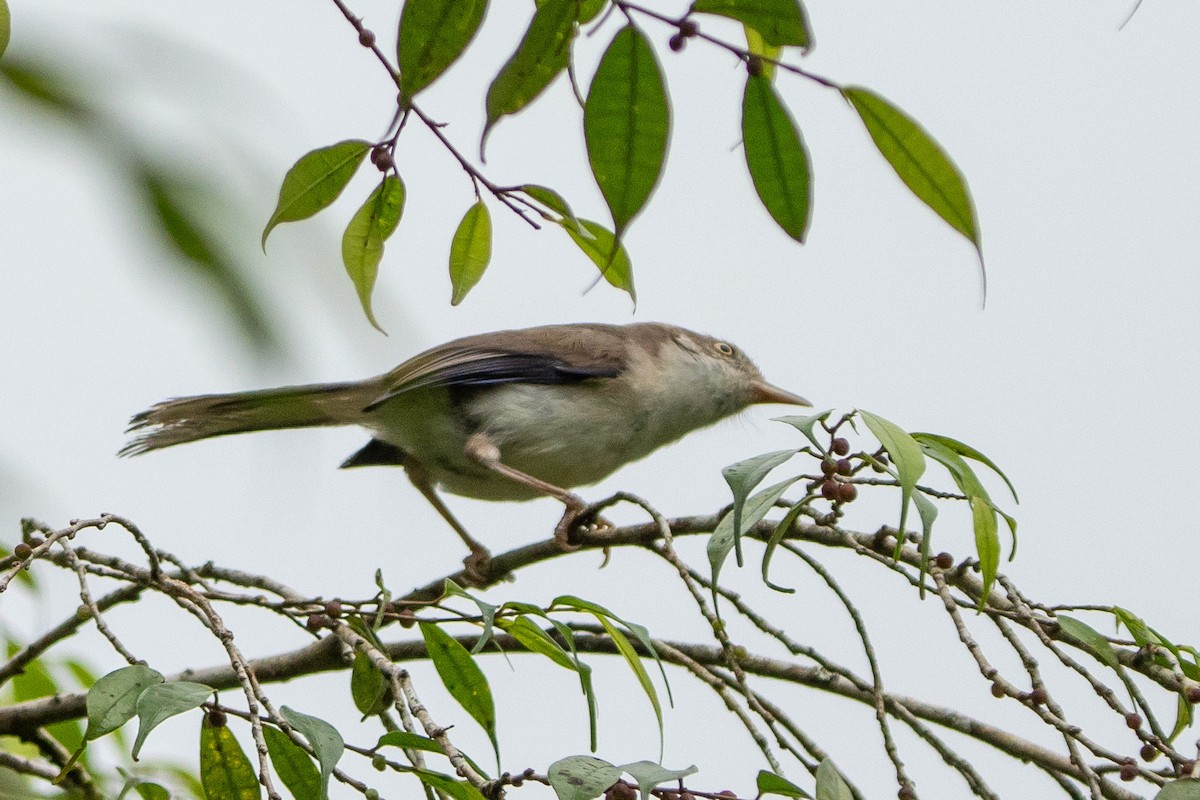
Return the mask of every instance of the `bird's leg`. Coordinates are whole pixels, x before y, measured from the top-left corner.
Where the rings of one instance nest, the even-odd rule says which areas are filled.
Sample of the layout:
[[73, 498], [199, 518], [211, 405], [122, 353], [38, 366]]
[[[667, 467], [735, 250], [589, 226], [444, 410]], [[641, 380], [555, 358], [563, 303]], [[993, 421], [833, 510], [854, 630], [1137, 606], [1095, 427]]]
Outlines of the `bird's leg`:
[[[570, 540], [572, 533], [578, 525], [586, 519], [589, 508], [588, 504], [572, 492], [518, 470], [503, 463], [499, 449], [485, 434], [477, 433], [468, 438], [463, 451], [479, 464], [505, 477], [528, 486], [558, 500], [564, 504], [566, 510], [555, 528], [554, 537], [557, 544], [565, 550], [573, 549], [574, 545]], [[607, 522], [597, 521], [600, 525], [610, 527]]]
[[405, 458], [403, 464], [405, 471], [411, 482], [459, 536], [471, 552], [464, 560], [464, 569], [466, 577], [474, 585], [483, 586], [486, 582], [491, 555], [487, 548], [477, 541], [454, 516], [439, 496], [420, 463], [411, 458]]

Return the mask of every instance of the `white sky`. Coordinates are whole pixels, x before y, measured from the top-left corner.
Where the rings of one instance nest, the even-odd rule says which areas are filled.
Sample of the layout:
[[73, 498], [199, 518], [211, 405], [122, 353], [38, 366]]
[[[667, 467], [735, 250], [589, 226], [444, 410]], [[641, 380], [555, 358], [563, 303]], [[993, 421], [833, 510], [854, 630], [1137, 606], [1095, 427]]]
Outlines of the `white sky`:
[[[989, 302], [983, 311], [971, 247], [908, 194], [836, 94], [787, 75], [778, 81], [812, 152], [817, 196], [808, 245], [795, 246], [757, 206], [736, 141], [742, 73], [733, 61], [693, 41], [682, 55], [666, 51], [667, 29], [645, 23], [664, 63], [674, 100], [674, 135], [665, 180], [628, 237], [641, 302], [632, 318], [627, 297], [604, 286], [582, 295], [594, 272], [561, 232], [531, 230], [493, 203], [496, 244], [491, 270], [462, 306], [450, 308], [446, 256], [454, 225], [473, 199], [467, 179], [422, 129], [406, 131], [397, 162], [410, 190], [405, 216], [381, 267], [375, 307], [388, 339], [365, 323], [339, 262], [340, 230], [375, 179], [364, 173], [338, 205], [315, 220], [277, 228], [265, 258], [255, 248], [284, 171], [301, 152], [348, 137], [377, 138], [391, 115], [389, 81], [330, 3], [12, 0], [13, 53], [47, 48], [96, 72], [97, 90], [164, 142], [162, 155], [196, 163], [245, 199], [229, 216], [297, 355], [287, 366], [263, 367], [194, 283], [179, 280], [142, 236], [123, 190], [83, 141], [0, 96], [0, 420], [0, 510], [10, 542], [21, 514], [54, 523], [109, 510], [134, 518], [157, 544], [186, 558], [268, 573], [311, 594], [368, 596], [376, 565], [399, 592], [452, 569], [460, 546], [397, 472], [334, 469], [365, 437], [347, 430], [232, 437], [129, 461], [115, 459], [129, 415], [166, 396], [368, 376], [445, 339], [480, 331], [561, 321], [659, 319], [728, 337], [753, 354], [770, 379], [828, 408], [866, 407], [908, 428], [955, 435], [994, 457], [1020, 489], [1021, 553], [1005, 570], [1036, 600], [1124, 604], [1176, 639], [1197, 644], [1194, 545], [1199, 508], [1189, 456], [1200, 444], [1195, 406], [1197, 332], [1200, 54], [1193, 43], [1200, 10], [1194, 3], [1148, 0], [1123, 31], [1128, 2], [810, 3], [817, 46], [805, 66], [834, 80], [873, 87], [923, 122], [964, 170], [975, 197], [989, 271]], [[988, 691], [932, 609], [847, 559], [832, 559], [882, 639], [886, 685], [940, 702], [974, 702]], [[625, 469], [585, 496], [627, 488], [671, 514], [712, 512], [727, 500], [720, 466], [797, 440], [758, 409]], [[487, 173], [500, 183], [539, 182], [559, 188], [584, 217], [606, 218], [580, 149], [579, 117], [562, 80], [531, 110], [501, 122], [489, 141]], [[637, 554], [621, 554], [601, 573], [590, 556], [537, 568], [489, 596], [542, 602], [567, 591], [607, 604], [665, 636], [700, 635], [701, 626], [664, 569]], [[517, 672], [494, 663], [507, 769], [539, 768], [588, 744], [574, 681], [516, 660]], [[496, 2], [475, 46], [421, 103], [467, 153], [476, 150], [485, 85], [511, 50], [526, 19]], [[750, 793], [757, 755], [708, 696], [668, 714], [667, 766], [700, 765], [694, 785]], [[872, 796], [895, 795], [869, 713], [797, 693], [796, 714]], [[837, 658], [859, 665], [851, 627], [807, 573], [789, 566], [778, 575], [803, 590], [790, 598], [756, 591], [756, 569], [729, 578]], [[651, 718], [627, 674], [615, 669], [601, 683], [601, 757], [620, 763], [658, 754]], [[497, 551], [547, 534], [559, 512], [552, 502], [500, 506], [450, 499], [464, 523]], [[220, 660], [214, 648], [162, 649], [162, 635], [127, 613], [115, 618], [119, 633], [163, 671]], [[965, 796], [965, 787], [908, 742], [923, 797]], [[934, 547], [965, 556], [972, 540], [962, 513], [944, 512]], [[1042, 778], [969, 747], [999, 790]], [[855, 518], [864, 530], [895, 522], [896, 496], [882, 490]], [[396, 13], [391, 2], [354, 3], [389, 49]], [[330, 716], [339, 705], [292, 685], [275, 690], [283, 702]], [[66, 584], [61, 607], [4, 620], [28, 631], [75, 607]], [[531, 688], [563, 714], [521, 729]], [[484, 741], [463, 718], [460, 736], [486, 764]], [[933, 621], [926, 647], [912, 647], [916, 615]], [[586, 77], [614, 22], [580, 56]], [[91, 533], [86, 545], [129, 552], [115, 537]], [[84, 640], [98, 666], [118, 664], [91, 639]], [[269, 631], [261, 654], [295, 641]], [[193, 753], [192, 723], [172, 729]], [[704, 19], [705, 31], [738, 33]]]

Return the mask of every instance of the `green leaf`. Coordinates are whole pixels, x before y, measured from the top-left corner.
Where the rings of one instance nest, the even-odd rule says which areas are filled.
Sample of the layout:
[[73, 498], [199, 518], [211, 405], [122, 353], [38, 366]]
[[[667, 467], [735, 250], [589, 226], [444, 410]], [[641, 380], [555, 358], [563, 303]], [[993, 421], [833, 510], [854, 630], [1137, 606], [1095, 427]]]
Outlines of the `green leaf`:
[[139, 718], [139, 726], [132, 750], [132, 759], [137, 762], [140, 749], [149, 733], [162, 722], [171, 717], [198, 707], [212, 695], [215, 690], [203, 684], [183, 681], [175, 681], [167, 683], [158, 683], [147, 686], [136, 699], [136, 711]]
[[10, 40], [11, 32], [11, 14], [6, 0], [0, 0], [0, 56], [2, 56]]
[[924, 472], [926, 465], [924, 456], [920, 446], [912, 436], [891, 422], [870, 412], [859, 410], [860, 415], [872, 433], [879, 441], [889, 455], [897, 471], [897, 475], [902, 491], [902, 507], [898, 530], [897, 553], [903, 542], [905, 527], [909, 505], [916, 483]]
[[1090, 626], [1080, 620], [1058, 613], [1055, 618], [1059, 625], [1061, 631], [1069, 637], [1078, 641], [1099, 660], [1106, 665], [1114, 669], [1119, 669], [1120, 663], [1112, 647], [1106, 638]]
[[757, 30], [747, 25], [743, 25], [747, 45], [747, 49], [751, 54], [756, 55], [763, 59], [761, 74], [769, 80], [773, 80], [776, 73], [776, 66], [773, 62], [779, 59], [782, 51], [782, 46], [768, 44]]
[[1200, 800], [1200, 779], [1190, 778], [1184, 778], [1165, 784], [1154, 797], [1154, 800]]
[[486, 99], [486, 121], [480, 144], [481, 158], [487, 138], [495, 125], [503, 116], [515, 114], [534, 100], [567, 66], [575, 33], [578, 8], [578, 0], [547, 0], [538, 6], [528, 28], [516, 50], [502, 68], [489, 87]]
[[1019, 503], [1019, 498], [1013, 484], [1004, 472], [988, 457], [976, 449], [960, 441], [947, 436], [929, 433], [918, 432], [911, 435], [921, 443], [935, 442], [965, 458], [984, 464], [1003, 480], [1015, 502]]
[[6, 80], [11, 88], [45, 109], [62, 114], [77, 123], [90, 123], [91, 111], [80, 98], [85, 90], [81, 87], [74, 85], [63, 76], [45, 70], [44, 65], [9, 57], [0, 64], [0, 77]]
[[469, 652], [455, 639], [435, 624], [422, 621], [419, 625], [431, 661], [448, 692], [477, 723], [483, 728], [492, 744], [498, 765], [500, 760], [494, 701], [486, 678]]
[[388, 695], [389, 687], [387, 679], [375, 666], [370, 657], [364, 652], [356, 651], [351, 670], [351, 695], [355, 706], [364, 718], [378, 714], [388, 706]]
[[984, 607], [997, 575], [1000, 558], [1000, 546], [994, 509], [988, 501], [980, 497], [970, 497], [970, 501], [978, 559], [979, 557], [983, 589], [979, 604], [980, 611]]
[[916, 491], [912, 496], [922, 522], [922, 536], [919, 550], [920, 558], [919, 593], [923, 600], [925, 592], [925, 578], [928, 571], [932, 528], [938, 514], [937, 506], [922, 493]]
[[386, 240], [392, 235], [399, 223], [405, 200], [405, 188], [403, 182], [395, 175], [387, 175], [352, 218], [345, 231], [342, 242], [342, 253], [344, 265], [356, 289], [363, 309], [369, 321], [374, 327], [383, 332], [373, 313], [371, 299]]
[[834, 409], [830, 409], [813, 415], [791, 415], [772, 418], [773, 421], [778, 421], [791, 425], [799, 430], [819, 451], [824, 453], [825, 449], [817, 439], [814, 433], [815, 426], [828, 418]]
[[769, 566], [775, 552], [785, 536], [805, 509], [805, 504], [797, 503], [790, 508], [772, 533], [766, 545], [761, 566], [761, 573], [764, 584], [776, 591], [790, 594], [796, 591], [792, 588], [776, 584], [769, 579]]
[[99, 679], [87, 693], [86, 703], [88, 722], [85, 736], [86, 740], [94, 740], [121, 727], [137, 713], [138, 698], [147, 687], [165, 682], [163, 675], [145, 665], [131, 665], [111, 672]]
[[397, 61], [400, 71], [400, 86], [403, 97], [408, 101], [439, 77], [463, 52], [478, 30], [487, 6], [486, 0], [407, 0], [402, 6], [397, 45]]
[[255, 769], [228, 727], [224, 725], [213, 726], [205, 714], [202, 724], [200, 739], [200, 778], [207, 800], [260, 800], [261, 793]]
[[[619, 243], [614, 235], [600, 224], [583, 218], [578, 219], [573, 224], [564, 218], [559, 223], [576, 244], [593, 262], [599, 269], [602, 276], [609, 284], [628, 293], [636, 305], [636, 293], [633, 282], [631, 260], [623, 245]], [[582, 226], [583, 232], [579, 231], [577, 226]]]
[[534, 623], [528, 615], [521, 615], [512, 620], [504, 620], [499, 623], [501, 628], [514, 638], [524, 647], [531, 652], [541, 654], [557, 664], [573, 671], [577, 671], [577, 664], [566, 651], [541, 628]]
[[760, 770], [757, 777], [757, 791], [759, 796], [767, 794], [776, 794], [796, 798], [811, 798], [809, 794], [802, 789], [781, 776], [765, 770]]
[[691, 8], [692, 12], [707, 13], [734, 19], [757, 31], [768, 44], [797, 46], [807, 50], [813, 44], [807, 19], [798, 0], [695, 0]]
[[657, 786], [669, 781], [678, 781], [699, 771], [695, 765], [679, 770], [672, 770], [664, 767], [657, 763], [645, 760], [635, 762], [621, 765], [620, 769], [632, 776], [637, 784], [641, 800], [649, 800], [650, 794]]
[[280, 712], [285, 721], [306, 738], [317, 758], [321, 777], [321, 798], [327, 798], [330, 777], [337, 763], [343, 754], [345, 745], [341, 734], [329, 723], [316, 717], [310, 716], [294, 710], [286, 706], [280, 706]]
[[551, 764], [547, 770], [547, 777], [559, 800], [590, 800], [601, 795], [621, 778], [621, 769], [606, 761], [586, 755], [577, 755], [560, 759]]
[[412, 771], [425, 785], [438, 791], [443, 792], [455, 800], [484, 800], [483, 795], [474, 786], [467, 782], [458, 780], [450, 776], [424, 769], [416, 769]]
[[286, 174], [281, 187], [277, 205], [262, 234], [262, 245], [264, 249], [267, 238], [274, 227], [283, 222], [297, 221], [311, 217], [334, 202], [354, 175], [371, 148], [371, 144], [362, 140], [346, 140], [333, 145], [313, 150], [301, 157]]
[[162, 785], [148, 781], [141, 781], [133, 787], [142, 800], [170, 800], [171, 796], [169, 792]]
[[743, 564], [740, 542], [740, 536], [747, 528], [742, 523], [742, 517], [746, 500], [750, 494], [766, 476], [770, 471], [788, 460], [797, 453], [798, 449], [768, 452], [722, 468], [722, 474], [733, 494], [734, 501], [733, 506], [734, 541], [739, 567]]
[[524, 193], [542, 205], [559, 214], [561, 218], [560, 223], [564, 224], [569, 221], [576, 232], [587, 235], [584, 229], [581, 225], [567, 201], [556, 191], [547, 187], [534, 184], [525, 184], [519, 188]]
[[629, 23], [616, 34], [606, 50], [592, 80], [584, 109], [584, 134], [592, 172], [612, 214], [616, 238], [620, 240], [626, 227], [642, 209], [659, 180], [666, 154], [670, 125], [670, 112], [662, 73], [653, 49], [639, 29]]
[[375, 749], [385, 746], [394, 746], [406, 749], [426, 751], [440, 754], [444, 754], [443, 748], [436, 741], [420, 735], [405, 731], [391, 731], [382, 735], [376, 744]]
[[815, 776], [815, 794], [816, 800], [854, 800], [854, 794], [838, 770], [829, 758], [825, 758], [818, 766]]
[[484, 626], [483, 633], [471, 650], [472, 655], [480, 653], [492, 636], [498, 606], [488, 603], [467, 592], [451, 580], [446, 579], [443, 588], [444, 596], [458, 596], [471, 601], [478, 607]]
[[748, 170], [760, 200], [777, 224], [794, 240], [804, 243], [811, 216], [811, 170], [809, 156], [794, 120], [778, 96], [770, 78], [764, 75], [750, 75], [747, 79], [743, 98], [742, 113], [743, 146]]
[[319, 771], [313, 762], [311, 756], [285, 733], [277, 728], [265, 725], [262, 730], [271, 762], [276, 772], [295, 800], [319, 800], [322, 796], [322, 780]]
[[480, 200], [470, 207], [461, 221], [452, 239], [449, 262], [449, 268], [452, 285], [451, 305], [458, 305], [478, 282], [486, 269], [490, 260], [492, 245], [492, 227], [489, 213], [485, 204]]
[[962, 174], [944, 151], [918, 123], [879, 95], [864, 87], [845, 87], [842, 92], [861, 117], [877, 148], [912, 192], [956, 230], [972, 242], [978, 252], [982, 248], [973, 203]]

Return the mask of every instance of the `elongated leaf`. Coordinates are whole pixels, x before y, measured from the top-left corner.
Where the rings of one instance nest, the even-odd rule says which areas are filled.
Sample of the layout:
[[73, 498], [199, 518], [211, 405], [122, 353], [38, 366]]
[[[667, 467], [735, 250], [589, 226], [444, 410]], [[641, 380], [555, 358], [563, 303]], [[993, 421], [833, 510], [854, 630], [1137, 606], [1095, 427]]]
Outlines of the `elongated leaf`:
[[391, 731], [382, 735], [376, 744], [375, 749], [388, 745], [406, 749], [419, 750], [443, 754], [443, 748], [435, 741], [426, 737], [405, 731]]
[[360, 651], [356, 651], [351, 669], [351, 695], [355, 706], [364, 718], [380, 713], [387, 705], [388, 683], [385, 677], [375, 666], [368, 655]]
[[577, 755], [561, 759], [551, 764], [547, 770], [547, 777], [559, 800], [591, 800], [601, 795], [621, 778], [621, 769], [606, 761], [591, 756]]
[[454, 800], [484, 800], [483, 795], [472, 785], [465, 781], [456, 779], [450, 776], [424, 769], [417, 769], [412, 772], [427, 786], [438, 791], [443, 792]]
[[742, 517], [745, 503], [750, 494], [766, 476], [770, 471], [788, 460], [797, 453], [798, 449], [768, 452], [722, 468], [722, 474], [733, 494], [734, 542], [738, 565], [742, 566], [743, 562], [739, 536], [746, 531], [742, 524]]
[[887, 452], [896, 468], [898, 480], [902, 491], [902, 503], [897, 544], [897, 553], [903, 544], [905, 527], [910, 501], [917, 482], [926, 469], [925, 459], [920, 446], [912, 436], [893, 423], [870, 412], [859, 410], [860, 416]]
[[139, 719], [139, 728], [132, 750], [132, 758], [137, 761], [140, 749], [149, 733], [162, 722], [171, 717], [198, 707], [215, 692], [212, 688], [202, 684], [183, 681], [174, 681], [167, 683], [157, 683], [146, 687], [137, 698], [136, 709]]
[[578, 233], [587, 234], [580, 224], [569, 204], [558, 192], [548, 187], [532, 184], [526, 184], [519, 188], [530, 197], [563, 217], [561, 221], [564, 225], [568, 220]]
[[1083, 644], [1085, 648], [1104, 664], [1114, 669], [1118, 669], [1121, 665], [1108, 640], [1093, 628], [1080, 620], [1063, 614], [1057, 614], [1055, 618], [1062, 632]]
[[11, 14], [6, 0], [0, 0], [0, 56], [2, 56], [10, 40], [11, 32]]
[[736, 20], [757, 31], [768, 44], [797, 46], [807, 50], [812, 44], [810, 29], [802, 7], [797, 0], [695, 0], [692, 5], [692, 12], [715, 14]]
[[814, 434], [815, 426], [828, 418], [833, 410], [831, 409], [816, 414], [808, 415], [789, 415], [771, 419], [791, 425], [796, 428], [819, 450], [824, 451], [823, 447]]
[[313, 150], [301, 157], [286, 174], [281, 187], [277, 205], [262, 234], [262, 245], [264, 249], [267, 238], [274, 227], [281, 223], [305, 219], [314, 215], [334, 202], [354, 175], [371, 148], [370, 143], [362, 140], [347, 140], [329, 146]]
[[620, 769], [633, 777], [639, 790], [640, 800], [649, 800], [651, 792], [658, 786], [668, 781], [678, 781], [699, 771], [695, 765], [679, 770], [668, 769], [655, 762], [643, 760], [620, 765]]
[[397, 62], [401, 74], [400, 83], [403, 97], [408, 100], [434, 81], [460, 56], [477, 32], [487, 6], [486, 0], [407, 0], [402, 6], [397, 45]]
[[970, 504], [972, 513], [977, 553], [980, 563], [983, 589], [979, 604], [980, 609], [984, 608], [997, 574], [1000, 558], [1000, 547], [995, 514], [993, 508], [989, 502], [979, 497], [970, 497]]
[[596, 614], [596, 618], [602, 625], [619, 652], [626, 661], [653, 708], [658, 726], [660, 742], [660, 751], [663, 743], [663, 718], [661, 705], [656, 691], [641, 661], [641, 657], [625, 635], [604, 615]]
[[920, 596], [923, 600], [925, 593], [925, 578], [928, 571], [928, 566], [930, 555], [930, 551], [932, 528], [938, 514], [937, 506], [921, 492], [914, 492], [913, 501], [917, 508], [922, 524], [922, 536], [919, 550], [920, 558], [919, 591]]
[[748, 169], [759, 198], [776, 223], [792, 238], [799, 242], [804, 242], [811, 215], [811, 168], [808, 154], [793, 118], [779, 98], [769, 77], [762, 75], [749, 75], [744, 90], [742, 113], [743, 146]]
[[322, 796], [322, 781], [320, 773], [309, 754], [292, 740], [286, 733], [272, 726], [264, 725], [263, 732], [269, 757], [276, 772], [295, 800], [319, 800]]
[[451, 305], [458, 305], [478, 282], [486, 269], [490, 260], [492, 245], [492, 229], [489, 211], [481, 199], [469, 208], [461, 221], [453, 237], [450, 253], [449, 268], [452, 285]]
[[576, 30], [577, 0], [546, 0], [538, 6], [533, 18], [517, 49], [490, 85], [486, 100], [486, 121], [480, 144], [481, 157], [488, 137], [495, 124], [504, 116], [517, 113], [535, 99], [566, 67], [570, 58], [570, 46]]
[[594, 75], [584, 108], [584, 133], [592, 172], [612, 214], [616, 239], [621, 239], [627, 226], [644, 206], [660, 177], [666, 154], [670, 125], [670, 113], [662, 72], [652, 48], [640, 30], [630, 23], [619, 31], [608, 46]]
[[947, 436], [929, 433], [919, 432], [911, 434], [920, 442], [936, 442], [961, 456], [984, 464], [1003, 480], [1015, 502], [1019, 503], [1019, 498], [1013, 484], [1004, 472], [989, 458], [981, 452], [967, 444]]
[[480, 653], [492, 637], [498, 606], [484, 601], [472, 594], [467, 592], [453, 581], [446, 578], [443, 588], [444, 596], [457, 596], [469, 600], [475, 604], [479, 610], [484, 627], [483, 633], [471, 650], [472, 655]]
[[469, 652], [459, 642], [436, 625], [428, 622], [419, 622], [420, 627], [430, 659], [448, 692], [484, 730], [492, 744], [499, 765], [500, 757], [496, 728], [496, 718], [493, 698], [486, 678]]
[[566, 651], [541, 628], [534, 623], [527, 615], [522, 615], [510, 621], [502, 621], [499, 626], [512, 636], [524, 647], [531, 652], [540, 654], [548, 658], [553, 662], [572, 671], [577, 671], [577, 664]]
[[329, 780], [336, 765], [344, 752], [344, 740], [336, 728], [324, 720], [294, 710], [286, 706], [280, 706], [280, 712], [285, 721], [305, 737], [316, 756], [320, 770], [321, 782], [321, 796], [323, 800], [328, 797]]
[[142, 800], [170, 800], [171, 796], [167, 789], [159, 784], [148, 781], [139, 781], [133, 788]]
[[207, 800], [260, 800], [261, 793], [255, 770], [233, 733], [225, 725], [213, 726], [206, 715], [202, 723], [200, 739], [200, 778]]
[[[914, 439], [918, 441], [923, 452], [946, 467], [961, 491], [970, 500], [979, 499], [991, 509], [994, 515], [999, 514], [1004, 518], [1009, 528], [1012, 539], [1012, 548], [1010, 552], [1010, 560], [1015, 557], [1017, 523], [1012, 517], [998, 508], [992, 501], [989, 494], [965, 459], [940, 437], [927, 434], [914, 434]], [[988, 534], [977, 529], [977, 536]], [[995, 519], [990, 524], [995, 528]]]
[[[593, 262], [599, 269], [602, 276], [610, 285], [627, 292], [636, 305], [636, 293], [633, 281], [631, 260], [623, 245], [619, 243], [614, 235], [603, 226], [590, 220], [580, 218], [573, 224], [565, 218], [559, 223], [576, 244]], [[582, 226], [583, 232], [578, 231], [578, 226]]]
[[776, 591], [790, 594], [796, 591], [792, 588], [786, 587], [776, 584], [769, 579], [769, 566], [774, 554], [785, 535], [791, 528], [804, 510], [805, 506], [797, 502], [785, 515], [777, 526], [768, 540], [764, 553], [761, 565], [761, 573], [764, 584]]
[[372, 310], [372, 295], [386, 240], [392, 235], [399, 223], [405, 200], [405, 186], [397, 176], [387, 175], [352, 218], [345, 231], [342, 242], [342, 253], [344, 265], [356, 289], [363, 309], [370, 323], [382, 332]]
[[838, 770], [830, 759], [825, 758], [818, 766], [815, 776], [815, 794], [816, 800], [854, 800], [854, 795]]
[[972, 200], [962, 174], [946, 153], [918, 123], [879, 95], [864, 87], [845, 87], [842, 93], [859, 114], [878, 149], [910, 190], [949, 224], [972, 242], [978, 252], [981, 247], [978, 226]]
[[137, 701], [144, 690], [151, 686], [162, 683], [166, 680], [162, 674], [144, 665], [131, 665], [111, 672], [99, 679], [88, 692], [86, 700], [88, 722], [85, 736], [86, 740], [94, 740], [122, 726], [137, 713]]
[[752, 27], [744, 25], [744, 31], [747, 44], [747, 49], [751, 54], [756, 55], [763, 59], [761, 74], [770, 80], [773, 80], [776, 72], [776, 65], [774, 61], [779, 59], [782, 50], [780, 46], [767, 43], [760, 33]]
[[781, 776], [765, 770], [760, 770], [757, 777], [757, 790], [759, 795], [776, 794], [796, 798], [811, 798], [809, 794], [802, 789]]

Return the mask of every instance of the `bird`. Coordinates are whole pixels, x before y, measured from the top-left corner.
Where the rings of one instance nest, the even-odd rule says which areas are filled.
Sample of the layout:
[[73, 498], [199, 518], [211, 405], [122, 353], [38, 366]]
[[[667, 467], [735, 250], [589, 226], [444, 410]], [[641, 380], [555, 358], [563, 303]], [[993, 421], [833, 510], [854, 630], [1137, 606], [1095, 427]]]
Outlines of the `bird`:
[[468, 547], [467, 575], [480, 576], [491, 557], [488, 550], [455, 518], [437, 491], [488, 501], [521, 501], [549, 495], [564, 504], [564, 514], [555, 529], [555, 540], [568, 549], [573, 528], [588, 519], [588, 504], [570, 490], [596, 483], [621, 468], [690, 433], [758, 404], [811, 405], [806, 399], [767, 382], [753, 362], [732, 343], [670, 324], [648, 322], [626, 324], [576, 323], [497, 331], [464, 337], [426, 350], [387, 372], [358, 382], [323, 383], [167, 399], [132, 417], [127, 433], [134, 434], [119, 455], [131, 456], [194, 441], [243, 432], [309, 427], [355, 425], [366, 429], [373, 437], [340, 467], [398, 466]]

